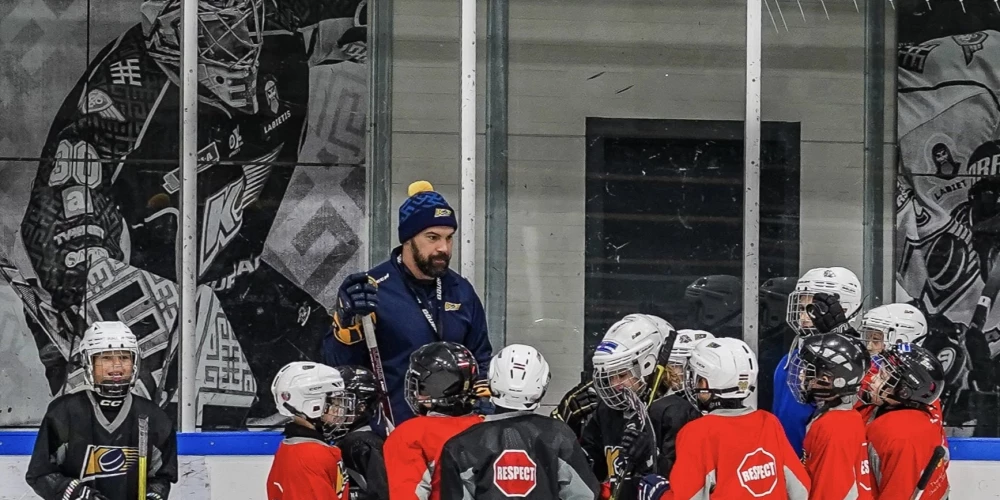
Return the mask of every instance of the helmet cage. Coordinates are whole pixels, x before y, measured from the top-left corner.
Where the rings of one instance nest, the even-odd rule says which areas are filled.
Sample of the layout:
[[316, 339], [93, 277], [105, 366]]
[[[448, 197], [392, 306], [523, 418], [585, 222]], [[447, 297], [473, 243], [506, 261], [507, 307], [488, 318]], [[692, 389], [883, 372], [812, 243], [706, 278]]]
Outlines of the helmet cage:
[[808, 307], [812, 305], [813, 301], [814, 291], [796, 290], [789, 294], [787, 309], [786, 321], [796, 334], [802, 337], [819, 333], [819, 332], [812, 323], [808, 313]]
[[[114, 348], [91, 349], [85, 350], [81, 353], [82, 363], [84, 367], [83, 373], [85, 382], [92, 387], [95, 392], [104, 397], [109, 398], [123, 398], [130, 393], [136, 382], [140, 363], [138, 349], [126, 347], [118, 347]], [[130, 352], [132, 359], [132, 368], [131, 375], [128, 379], [124, 379], [120, 382], [97, 382], [94, 373], [95, 368], [94, 357], [107, 352]]]
[[645, 391], [647, 384], [641, 372], [641, 367], [636, 360], [626, 358], [616, 363], [612, 362], [602, 365], [595, 365], [593, 379], [595, 388], [600, 399], [609, 407], [618, 410], [626, 410], [629, 406], [630, 397], [625, 391], [640, 395]]

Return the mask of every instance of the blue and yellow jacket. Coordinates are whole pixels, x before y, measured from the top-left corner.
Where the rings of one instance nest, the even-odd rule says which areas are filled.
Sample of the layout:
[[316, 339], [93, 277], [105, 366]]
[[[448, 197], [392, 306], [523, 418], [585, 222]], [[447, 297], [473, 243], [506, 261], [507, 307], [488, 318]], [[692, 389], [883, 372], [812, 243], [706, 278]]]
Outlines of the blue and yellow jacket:
[[[438, 341], [451, 341], [464, 345], [473, 353], [479, 364], [481, 378], [486, 376], [492, 352], [487, 330], [484, 308], [471, 283], [452, 269], [441, 279], [442, 290], [441, 301], [437, 301], [435, 281], [416, 280], [399, 260], [401, 247], [396, 247], [389, 259], [368, 271], [369, 276], [377, 281], [379, 302], [375, 320], [375, 333], [385, 374], [395, 426], [414, 416], [404, 398], [404, 379], [409, 363], [409, 355], [423, 345]], [[324, 363], [333, 366], [353, 364], [371, 367], [367, 347], [358, 328], [339, 328], [335, 325], [324, 341]], [[419, 296], [438, 326], [437, 333], [423, 313], [415, 296]]]

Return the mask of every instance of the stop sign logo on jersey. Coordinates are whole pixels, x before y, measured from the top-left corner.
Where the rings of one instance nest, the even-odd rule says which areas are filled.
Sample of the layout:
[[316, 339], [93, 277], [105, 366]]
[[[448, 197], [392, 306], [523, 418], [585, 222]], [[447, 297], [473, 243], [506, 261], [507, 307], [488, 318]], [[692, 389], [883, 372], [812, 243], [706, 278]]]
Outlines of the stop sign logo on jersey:
[[764, 497], [770, 494], [776, 487], [778, 480], [777, 464], [773, 455], [762, 448], [758, 448], [745, 456], [739, 466], [737, 472], [741, 485], [755, 497]]
[[499, 490], [508, 497], [525, 497], [536, 487], [536, 464], [524, 450], [504, 450], [493, 464], [494, 483]]

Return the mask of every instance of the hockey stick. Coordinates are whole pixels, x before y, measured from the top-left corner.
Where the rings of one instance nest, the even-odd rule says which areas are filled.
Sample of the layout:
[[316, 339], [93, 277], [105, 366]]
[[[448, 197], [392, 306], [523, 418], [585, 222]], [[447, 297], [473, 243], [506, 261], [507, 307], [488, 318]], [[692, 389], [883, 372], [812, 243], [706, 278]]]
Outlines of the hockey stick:
[[941, 465], [946, 453], [946, 449], [940, 445], [935, 448], [930, 460], [923, 470], [916, 487], [911, 497], [911, 500], [919, 500], [922, 496], [924, 491], [927, 486], [934, 471]]
[[383, 416], [386, 420], [387, 432], [391, 432], [394, 428], [394, 421], [385, 378], [384, 372], [375, 334], [375, 330], [370, 314], [361, 316], [363, 334], [369, 353], [373, 374], [379, 383], [382, 394], [379, 402]]
[[[640, 440], [644, 430], [648, 428], [653, 428], [646, 407], [636, 393], [629, 389], [625, 389], [628, 401], [629, 407], [626, 414], [631, 413], [631, 418], [635, 418], [639, 423], [638, 431]], [[617, 500], [623, 484], [631, 475], [634, 468], [635, 462], [634, 458], [626, 454], [622, 458], [621, 474], [617, 476], [617, 480], [608, 499], [613, 500]], [[653, 450], [653, 461], [656, 462], [656, 456], [657, 448], [654, 443]]]
[[144, 414], [139, 416], [138, 425], [139, 432], [138, 457], [138, 500], [146, 500], [147, 480], [147, 473], [148, 468], [147, 464], [148, 448], [148, 416]]

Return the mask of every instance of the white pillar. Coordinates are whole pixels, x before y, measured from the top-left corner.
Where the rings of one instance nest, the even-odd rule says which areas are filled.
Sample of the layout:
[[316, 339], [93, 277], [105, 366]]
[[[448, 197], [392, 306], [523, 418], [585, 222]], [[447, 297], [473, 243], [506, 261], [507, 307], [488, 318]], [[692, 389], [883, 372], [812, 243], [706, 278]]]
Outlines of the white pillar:
[[[760, 191], [761, 97], [762, 0], [748, 0], [747, 5], [746, 32], [746, 65], [744, 155], [743, 258], [743, 298], [742, 303], [743, 339], [755, 353], [759, 353], [759, 294], [759, 238], [760, 216], [759, 203]], [[749, 401], [756, 406], [756, 390]], [[768, 377], [770, 374], [760, 372], [759, 377]]]
[[461, 188], [460, 228], [461, 240], [461, 274], [475, 285], [476, 231], [476, 46], [476, 0], [461, 0]]
[[197, 362], [196, 321], [197, 237], [197, 139], [198, 127], [197, 106], [198, 84], [197, 72], [198, 56], [198, 0], [182, 0], [181, 17], [181, 109], [179, 157], [181, 168], [181, 185], [180, 218], [178, 230], [180, 235], [180, 251], [177, 256], [181, 264], [178, 279], [180, 286], [180, 301], [179, 331], [180, 337], [180, 384], [179, 399], [181, 432], [196, 432], [196, 402], [195, 381]]

